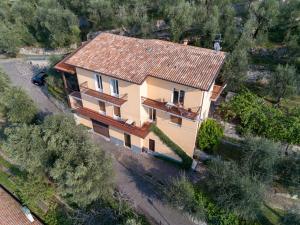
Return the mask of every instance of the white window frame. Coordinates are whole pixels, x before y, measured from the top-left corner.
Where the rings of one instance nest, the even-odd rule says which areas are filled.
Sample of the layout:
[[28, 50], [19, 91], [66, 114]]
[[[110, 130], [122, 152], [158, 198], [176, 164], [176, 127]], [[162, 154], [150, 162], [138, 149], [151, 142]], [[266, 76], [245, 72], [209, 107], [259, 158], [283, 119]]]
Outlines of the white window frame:
[[[103, 115], [106, 115], [106, 111], [103, 111], [101, 109], [99, 105], [99, 113]], [[106, 110], [106, 105], [104, 101], [98, 101], [104, 103], [105, 110]]]
[[[156, 121], [157, 114], [156, 109], [152, 108], [148, 108], [149, 120], [152, 121]], [[155, 111], [155, 119], [153, 119], [154, 109]]]
[[[122, 116], [121, 112], [121, 107], [117, 106], [114, 106], [113, 109], [113, 118], [119, 120], [121, 120], [121, 114]], [[115, 114], [115, 107], [118, 107], [120, 110], [119, 109], [120, 113], [120, 116], [116, 115]]]
[[103, 85], [102, 76], [100, 74], [96, 74], [94, 75], [95, 77], [95, 89], [100, 92], [103, 92]]
[[[110, 82], [111, 95], [117, 97], [119, 97], [119, 81], [116, 79], [111, 79]], [[116, 91], [117, 92], [114, 92], [114, 88]]]
[[[174, 104], [184, 104], [185, 92], [184, 90], [181, 90], [174, 88], [171, 96], [171, 102]], [[178, 92], [178, 96], [177, 103], [175, 103], [174, 99], [175, 95], [174, 97], [174, 91], [177, 91]], [[184, 93], [183, 96], [183, 103], [180, 103], [180, 99], [183, 92]]]

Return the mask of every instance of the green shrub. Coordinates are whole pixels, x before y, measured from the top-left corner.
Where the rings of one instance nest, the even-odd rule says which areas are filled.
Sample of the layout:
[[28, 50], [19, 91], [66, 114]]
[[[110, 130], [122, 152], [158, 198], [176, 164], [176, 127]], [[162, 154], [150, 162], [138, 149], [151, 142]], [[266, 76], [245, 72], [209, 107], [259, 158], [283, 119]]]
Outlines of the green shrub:
[[183, 149], [182, 149], [175, 143], [165, 134], [159, 129], [156, 125], [152, 124], [151, 128], [150, 128], [152, 132], [156, 134], [164, 144], [165, 144], [179, 156], [182, 160], [181, 166], [185, 169], [190, 169], [193, 161], [184, 151]]
[[31, 98], [21, 89], [17, 87], [13, 87], [11, 88], [10, 88], [5, 92], [0, 100], [2, 105], [4, 106], [2, 110], [4, 111], [4, 114], [7, 118], [9, 122], [14, 123], [23, 123], [30, 124], [36, 118], [38, 111], [38, 110], [35, 105]]
[[288, 115], [279, 109], [274, 107], [263, 99], [254, 94], [247, 90], [245, 90], [237, 95], [228, 103], [222, 106], [220, 112], [226, 118], [224, 119], [233, 120], [239, 123], [238, 130], [241, 134], [246, 134], [250, 133], [256, 135], [265, 137], [276, 141], [280, 141], [289, 143], [294, 144], [300, 144], [300, 110], [296, 109], [292, 110]]
[[216, 120], [210, 119], [208, 119], [202, 123], [200, 128], [198, 132], [197, 143], [198, 148], [202, 149], [203, 150], [210, 150], [212, 149], [219, 144], [220, 140], [223, 136], [223, 130], [220, 124], [215, 121]]

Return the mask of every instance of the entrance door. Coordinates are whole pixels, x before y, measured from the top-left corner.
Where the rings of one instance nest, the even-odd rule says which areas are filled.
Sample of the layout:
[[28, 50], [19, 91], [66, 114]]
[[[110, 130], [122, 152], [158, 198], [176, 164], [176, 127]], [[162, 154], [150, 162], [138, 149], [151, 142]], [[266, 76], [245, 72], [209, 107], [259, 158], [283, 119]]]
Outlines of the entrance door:
[[93, 129], [95, 132], [107, 137], [111, 137], [109, 135], [109, 126], [105, 124], [95, 120], [92, 120]]
[[125, 146], [131, 148], [131, 136], [128, 134], [124, 133], [124, 140]]
[[149, 150], [153, 151], [154, 153], [155, 149], [155, 141], [151, 139], [149, 139]]

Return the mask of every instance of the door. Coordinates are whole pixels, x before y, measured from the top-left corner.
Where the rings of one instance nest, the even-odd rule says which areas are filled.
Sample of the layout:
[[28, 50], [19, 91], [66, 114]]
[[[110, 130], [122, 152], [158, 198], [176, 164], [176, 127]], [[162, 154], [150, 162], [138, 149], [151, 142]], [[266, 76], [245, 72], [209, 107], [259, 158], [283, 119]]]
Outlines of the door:
[[131, 136], [128, 134], [124, 133], [124, 142], [125, 146], [131, 148]]
[[153, 151], [154, 153], [155, 149], [155, 141], [151, 139], [149, 139], [149, 150]]
[[95, 132], [107, 137], [111, 137], [109, 135], [109, 126], [105, 124], [95, 120], [92, 120], [93, 129]]

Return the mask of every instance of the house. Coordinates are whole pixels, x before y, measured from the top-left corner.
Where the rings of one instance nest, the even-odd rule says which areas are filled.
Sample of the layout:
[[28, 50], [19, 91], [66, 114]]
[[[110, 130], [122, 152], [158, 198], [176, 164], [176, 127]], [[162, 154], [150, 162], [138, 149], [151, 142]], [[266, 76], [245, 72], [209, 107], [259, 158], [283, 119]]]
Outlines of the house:
[[62, 72], [67, 89], [67, 84], [64, 74], [70, 74], [77, 76], [79, 91], [69, 91], [69, 97], [70, 105], [74, 110], [76, 121], [92, 129], [97, 133], [108, 138], [115, 144], [124, 146], [136, 153], [144, 151], [153, 154], [166, 156], [175, 160], [181, 161], [180, 157], [171, 149], [155, 134], [151, 130], [151, 124], [154, 124], [189, 156], [193, 158], [197, 132], [201, 122], [207, 118], [211, 102], [217, 100], [224, 87], [215, 84], [216, 78], [224, 62], [226, 54], [222, 52], [159, 40], [134, 38], [105, 33], [100, 33], [97, 37], [82, 46], [55, 66], [57, 70]]
[[0, 185], [0, 225], [43, 225], [43, 224], [38, 217], [32, 214], [26, 207], [22, 206], [16, 197], [14, 196], [7, 190], [4, 187]]

